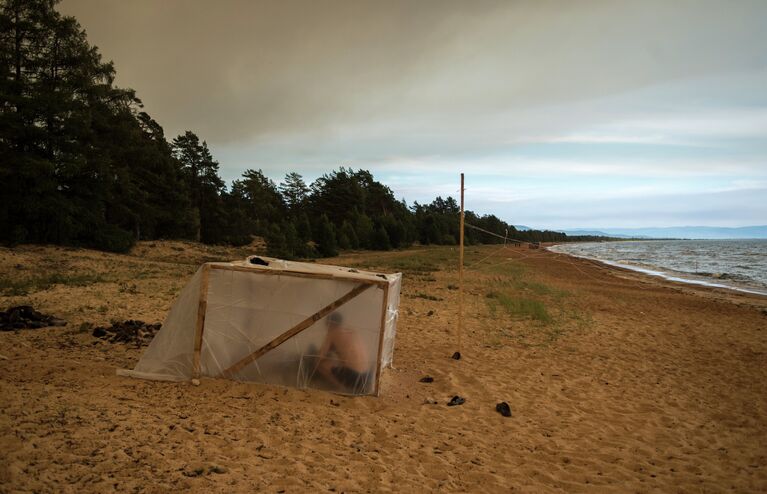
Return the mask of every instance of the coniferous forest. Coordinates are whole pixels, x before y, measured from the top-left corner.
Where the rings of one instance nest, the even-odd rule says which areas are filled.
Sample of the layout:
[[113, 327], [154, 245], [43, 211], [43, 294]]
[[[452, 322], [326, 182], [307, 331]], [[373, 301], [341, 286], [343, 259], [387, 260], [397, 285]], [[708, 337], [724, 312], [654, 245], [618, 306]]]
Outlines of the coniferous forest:
[[[429, 204], [406, 204], [367, 171], [340, 167], [307, 184], [298, 173], [288, 173], [278, 184], [258, 170], [246, 170], [239, 179], [228, 185], [219, 177], [219, 165], [204, 140], [191, 130], [171, 139], [146, 111], [134, 90], [115, 87], [115, 65], [105, 61], [76, 20], [56, 12], [56, 0], [0, 0], [0, 244], [45, 243], [81, 246], [119, 252], [127, 251], [138, 240], [165, 239], [187, 239], [216, 244], [249, 244], [255, 235], [265, 238], [270, 254], [287, 258], [333, 256], [341, 249], [391, 249], [420, 244], [457, 244], [459, 207], [455, 199], [438, 197]], [[493, 215], [479, 215], [466, 211], [466, 222], [489, 231], [527, 241], [570, 241], [562, 232], [518, 230]], [[466, 230], [466, 243], [495, 243], [503, 240], [474, 230]]]

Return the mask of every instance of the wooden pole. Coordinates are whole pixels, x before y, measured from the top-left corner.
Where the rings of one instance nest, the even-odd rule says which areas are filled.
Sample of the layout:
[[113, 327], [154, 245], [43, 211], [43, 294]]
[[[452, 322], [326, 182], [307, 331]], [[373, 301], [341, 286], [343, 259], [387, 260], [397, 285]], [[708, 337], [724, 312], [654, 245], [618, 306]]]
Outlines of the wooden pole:
[[380, 378], [383, 370], [382, 357], [385, 327], [388, 310], [388, 299], [389, 285], [385, 285], [383, 288], [382, 312], [380, 322], [380, 329], [377, 358], [377, 368], [375, 384], [375, 395], [380, 396]]
[[193, 362], [193, 378], [200, 378], [201, 354], [201, 348], [206, 316], [209, 279], [210, 265], [206, 264], [202, 267], [198, 305], [197, 320], [196, 324], [194, 345]]
[[458, 330], [458, 351], [461, 352], [462, 348], [462, 342], [464, 303], [464, 286], [463, 281], [464, 259], [464, 174], [461, 172], [460, 179], [461, 183], [460, 192], [460, 235], [459, 268], [459, 307]]

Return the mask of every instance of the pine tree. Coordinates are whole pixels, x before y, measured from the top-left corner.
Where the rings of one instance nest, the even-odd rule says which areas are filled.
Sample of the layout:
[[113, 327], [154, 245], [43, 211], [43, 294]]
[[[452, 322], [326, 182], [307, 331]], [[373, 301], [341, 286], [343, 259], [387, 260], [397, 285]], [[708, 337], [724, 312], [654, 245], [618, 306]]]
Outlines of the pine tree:
[[302, 242], [299, 237], [296, 229], [292, 222], [288, 221], [283, 224], [282, 229], [285, 235], [286, 249], [286, 259], [292, 259], [296, 257], [303, 257], [305, 250], [305, 243]]
[[391, 250], [392, 246], [388, 235], [386, 230], [383, 225], [379, 225], [375, 230], [373, 237], [372, 244], [372, 248], [375, 250]]
[[200, 142], [199, 137], [189, 130], [173, 140], [172, 147], [174, 156], [180, 164], [189, 188], [191, 203], [198, 213], [199, 219], [199, 228], [196, 236], [198, 240], [208, 243], [218, 243], [226, 239], [226, 232], [223, 206], [221, 195], [225, 189], [223, 180], [218, 175], [219, 164], [213, 158], [205, 141]]
[[354, 219], [355, 223], [354, 228], [361, 248], [372, 248], [373, 242], [374, 225], [371, 219], [366, 214], [357, 212]]
[[277, 224], [271, 224], [265, 236], [265, 238], [267, 245], [267, 252], [269, 256], [281, 258], [290, 257], [285, 234], [283, 232]]
[[285, 175], [283, 182], [279, 185], [279, 190], [282, 195], [284, 201], [287, 205], [290, 212], [294, 216], [298, 214], [303, 207], [307, 199], [310, 190], [299, 173], [291, 172]]
[[320, 219], [318, 230], [318, 249], [321, 256], [326, 257], [332, 257], [338, 255], [335, 229], [332, 223], [328, 219], [327, 215], [323, 214]]
[[[342, 248], [351, 249], [359, 249], [359, 240], [354, 229], [349, 221], [345, 220], [342, 224], [339, 234], [339, 244]], [[340, 240], [341, 236], [346, 237], [348, 245], [347, 247], [343, 247]]]

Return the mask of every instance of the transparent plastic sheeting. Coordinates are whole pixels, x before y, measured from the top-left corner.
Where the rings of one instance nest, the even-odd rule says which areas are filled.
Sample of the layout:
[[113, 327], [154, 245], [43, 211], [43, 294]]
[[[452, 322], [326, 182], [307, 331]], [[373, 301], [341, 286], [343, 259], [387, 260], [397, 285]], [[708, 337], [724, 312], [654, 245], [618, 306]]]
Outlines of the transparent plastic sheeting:
[[[384, 293], [383, 284], [373, 284], [332, 313], [320, 319], [309, 327], [228, 376], [238, 381], [266, 383], [301, 388], [323, 389], [350, 395], [375, 394], [380, 341], [382, 341], [381, 368], [392, 364], [401, 278], [401, 274], [385, 275], [389, 286], [383, 337], [381, 339], [381, 315]], [[273, 273], [263, 274], [260, 266], [242, 270], [246, 263], [229, 263], [241, 269], [209, 269], [206, 310], [200, 355], [200, 372], [201, 376], [222, 377], [227, 369], [368, 280], [380, 281], [384, 276], [349, 269], [353, 279], [320, 279]], [[181, 381], [193, 378], [194, 342], [203, 274], [201, 268], [182, 291], [162, 327], [133, 371], [118, 370], [119, 374], [148, 379]], [[277, 265], [295, 272], [332, 274], [346, 268], [280, 261]], [[330, 351], [323, 356], [319, 353], [329, 336], [328, 318], [336, 320]], [[354, 362], [342, 360], [340, 355], [353, 355]], [[271, 260], [270, 266], [275, 266], [277, 260]], [[344, 351], [339, 346], [354, 349]]]

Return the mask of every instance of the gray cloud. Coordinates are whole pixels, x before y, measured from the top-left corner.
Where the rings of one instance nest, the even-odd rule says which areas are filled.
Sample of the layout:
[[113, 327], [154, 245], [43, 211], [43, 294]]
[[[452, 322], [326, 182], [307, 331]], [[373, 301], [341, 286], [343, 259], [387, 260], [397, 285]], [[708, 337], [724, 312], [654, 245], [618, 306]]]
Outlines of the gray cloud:
[[216, 143], [267, 140], [285, 134], [333, 138], [354, 126], [376, 123], [391, 137], [414, 130], [454, 137], [488, 116], [494, 131], [502, 120], [511, 130], [524, 125], [515, 115], [527, 118], [531, 108], [591, 99], [660, 82], [766, 65], [763, 26], [767, 5], [761, 2], [452, 2], [444, 1], [388, 2], [358, 1], [257, 2], [65, 0], [60, 9], [77, 17], [106, 56], [117, 63], [120, 84], [136, 88], [153, 115], [173, 133], [190, 128]]

